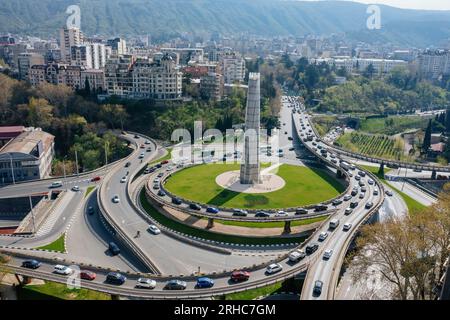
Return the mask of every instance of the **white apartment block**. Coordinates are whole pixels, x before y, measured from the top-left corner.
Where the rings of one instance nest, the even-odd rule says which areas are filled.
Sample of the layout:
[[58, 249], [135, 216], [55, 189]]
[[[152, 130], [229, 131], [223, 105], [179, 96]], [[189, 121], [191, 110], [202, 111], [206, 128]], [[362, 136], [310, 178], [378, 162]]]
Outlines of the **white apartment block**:
[[437, 50], [435, 51], [426, 51], [419, 55], [418, 59], [419, 67], [419, 71], [421, 75], [427, 78], [434, 79], [438, 79], [442, 75], [450, 75], [450, 50]]
[[89, 69], [101, 69], [105, 66], [107, 58], [107, 53], [106, 48], [104, 44], [96, 43], [85, 43], [85, 44], [73, 46], [71, 48], [71, 64]]
[[137, 99], [146, 99], [171, 100], [180, 99], [182, 94], [182, 73], [172, 57], [166, 54], [160, 61], [159, 63], [154, 63], [149, 60], [137, 60], [131, 69], [132, 83], [132, 88], [131, 97]]
[[224, 79], [224, 83], [231, 84], [235, 82], [239, 82], [239, 83], [243, 82], [245, 77], [246, 69], [245, 59], [235, 53], [228, 53], [222, 56], [222, 68]]
[[61, 58], [63, 62], [70, 63], [71, 55], [71, 47], [74, 46], [80, 45], [83, 43], [84, 39], [83, 33], [77, 28], [69, 28], [71, 29], [65, 28], [60, 29], [60, 35], [59, 42], [61, 54]]

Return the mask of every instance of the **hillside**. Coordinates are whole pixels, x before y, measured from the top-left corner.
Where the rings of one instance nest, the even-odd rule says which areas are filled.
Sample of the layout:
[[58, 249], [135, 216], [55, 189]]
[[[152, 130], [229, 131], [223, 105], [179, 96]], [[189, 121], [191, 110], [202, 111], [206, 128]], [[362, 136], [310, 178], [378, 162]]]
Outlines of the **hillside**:
[[356, 3], [335, 1], [308, 2], [273, 0], [77, 0], [0, 0], [0, 32], [23, 33], [38, 35], [56, 35], [56, 29], [64, 25], [66, 18], [65, 10], [71, 4], [80, 4], [82, 29], [88, 34], [109, 35], [126, 35], [149, 34], [154, 37], [191, 32], [199, 34], [217, 31], [221, 33], [248, 33], [262, 35], [286, 35], [325, 34], [349, 32], [353, 38], [380, 41], [390, 40], [395, 42], [424, 46], [450, 38], [450, 12], [406, 10], [382, 6], [382, 16], [383, 30], [371, 34], [365, 27], [367, 16], [366, 5]]

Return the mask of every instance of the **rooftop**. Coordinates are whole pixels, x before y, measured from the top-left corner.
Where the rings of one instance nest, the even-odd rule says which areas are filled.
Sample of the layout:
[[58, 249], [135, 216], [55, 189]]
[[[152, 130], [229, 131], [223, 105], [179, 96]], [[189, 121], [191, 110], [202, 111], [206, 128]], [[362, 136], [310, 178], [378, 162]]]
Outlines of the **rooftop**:
[[42, 141], [44, 150], [47, 150], [51, 145], [54, 139], [54, 136], [38, 129], [33, 130], [25, 131], [5, 145], [0, 151], [0, 154], [16, 152], [19, 153], [30, 154], [39, 142]]

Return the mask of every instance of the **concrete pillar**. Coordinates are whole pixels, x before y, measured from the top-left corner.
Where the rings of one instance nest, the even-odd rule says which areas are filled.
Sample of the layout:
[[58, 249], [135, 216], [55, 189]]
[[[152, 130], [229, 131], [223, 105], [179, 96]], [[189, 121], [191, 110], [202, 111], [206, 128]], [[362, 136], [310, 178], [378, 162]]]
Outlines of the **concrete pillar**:
[[342, 171], [338, 169], [336, 175], [338, 179], [344, 178], [343, 177]]
[[284, 232], [282, 233], [285, 233], [290, 234], [291, 232], [291, 221], [286, 221], [284, 225]]
[[214, 226], [214, 219], [212, 218], [208, 218], [208, 223], [206, 228], [209, 229], [213, 228]]
[[431, 179], [436, 180], [437, 176], [437, 174], [436, 170], [433, 170], [432, 172]]
[[250, 73], [249, 78], [246, 111], [244, 145], [244, 152], [243, 163], [241, 164], [240, 179], [241, 184], [256, 184], [261, 182], [260, 175], [259, 150], [260, 140], [260, 73]]

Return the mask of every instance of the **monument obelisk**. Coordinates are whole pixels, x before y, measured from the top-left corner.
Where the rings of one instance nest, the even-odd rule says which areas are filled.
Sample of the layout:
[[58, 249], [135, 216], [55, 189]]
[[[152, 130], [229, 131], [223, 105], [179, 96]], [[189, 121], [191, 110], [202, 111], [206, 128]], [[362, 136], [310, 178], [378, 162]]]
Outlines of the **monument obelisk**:
[[247, 99], [245, 123], [244, 148], [244, 154], [240, 172], [240, 183], [249, 185], [252, 184], [258, 184], [261, 182], [260, 173], [259, 151], [260, 137], [260, 73], [250, 73], [249, 77]]

